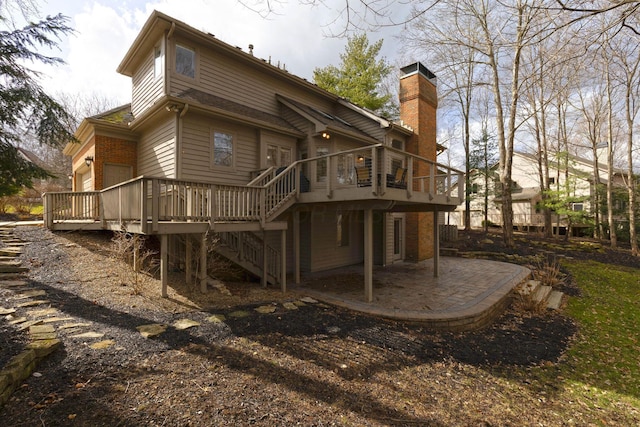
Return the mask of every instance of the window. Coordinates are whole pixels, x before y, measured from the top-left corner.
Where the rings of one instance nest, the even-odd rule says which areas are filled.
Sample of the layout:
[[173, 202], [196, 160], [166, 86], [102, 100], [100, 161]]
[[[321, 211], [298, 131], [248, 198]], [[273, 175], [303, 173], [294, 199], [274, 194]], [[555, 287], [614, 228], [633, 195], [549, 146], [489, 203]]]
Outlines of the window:
[[[327, 159], [319, 159], [316, 163], [316, 179], [318, 182], [322, 182], [326, 180], [327, 174]], [[316, 156], [323, 156], [329, 154], [329, 147], [316, 147]]]
[[218, 131], [213, 131], [213, 166], [233, 167], [233, 136], [230, 134]]
[[549, 183], [550, 185], [555, 184], [555, 177], [550, 177], [549, 179]]
[[349, 246], [349, 219], [348, 215], [338, 212], [337, 217], [337, 246], [340, 247]]
[[342, 154], [337, 157], [337, 177], [338, 183], [343, 184], [355, 184], [354, 154]]
[[394, 148], [400, 150], [404, 150], [404, 145], [403, 141], [395, 139], [393, 139], [391, 144], [392, 148]]
[[280, 167], [285, 167], [291, 164], [292, 152], [291, 148], [286, 147], [282, 147], [274, 145], [267, 145], [267, 166]]
[[191, 78], [195, 78], [195, 50], [178, 44], [176, 44], [176, 72], [183, 75]]
[[158, 78], [163, 75], [164, 69], [164, 58], [162, 46], [159, 45], [154, 48], [154, 78]]
[[580, 212], [584, 210], [584, 206], [583, 203], [573, 203], [572, 206], [573, 211], [578, 212]]
[[472, 183], [471, 186], [470, 194], [478, 194], [478, 184], [476, 183]]

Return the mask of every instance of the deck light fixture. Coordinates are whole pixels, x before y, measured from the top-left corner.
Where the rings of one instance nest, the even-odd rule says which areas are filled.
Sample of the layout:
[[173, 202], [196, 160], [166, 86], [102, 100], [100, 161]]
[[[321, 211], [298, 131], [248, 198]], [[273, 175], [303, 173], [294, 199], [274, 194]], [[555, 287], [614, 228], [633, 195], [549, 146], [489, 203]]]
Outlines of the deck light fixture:
[[326, 132], [323, 132], [322, 134], [322, 138], [327, 139], [327, 140], [330, 139], [330, 134]]
[[85, 164], [86, 164], [88, 168], [89, 166], [90, 168], [91, 164], [94, 160], [93, 156], [87, 156], [85, 159]]

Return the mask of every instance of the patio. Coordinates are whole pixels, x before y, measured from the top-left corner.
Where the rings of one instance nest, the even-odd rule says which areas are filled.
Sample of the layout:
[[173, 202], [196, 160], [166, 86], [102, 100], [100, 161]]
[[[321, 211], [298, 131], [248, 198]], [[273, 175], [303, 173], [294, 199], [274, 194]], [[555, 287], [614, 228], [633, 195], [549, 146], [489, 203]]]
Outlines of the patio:
[[364, 313], [393, 319], [419, 322], [439, 329], [456, 330], [469, 330], [483, 327], [500, 315], [509, 303], [512, 289], [530, 275], [530, 270], [518, 265], [490, 260], [440, 257], [439, 278], [433, 276], [433, 262], [429, 260], [419, 263], [400, 263], [385, 267], [375, 267], [373, 272], [374, 288], [374, 300], [370, 303], [364, 302], [363, 275], [363, 266], [354, 266], [308, 275], [293, 289], [321, 301]]

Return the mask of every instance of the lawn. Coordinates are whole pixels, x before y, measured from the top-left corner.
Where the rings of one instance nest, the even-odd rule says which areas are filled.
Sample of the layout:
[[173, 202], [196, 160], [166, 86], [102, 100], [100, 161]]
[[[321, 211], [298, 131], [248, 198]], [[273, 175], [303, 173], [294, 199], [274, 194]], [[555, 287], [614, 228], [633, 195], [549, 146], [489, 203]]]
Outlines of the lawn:
[[573, 261], [562, 264], [575, 279], [583, 295], [570, 298], [565, 313], [577, 322], [579, 330], [574, 343], [570, 346], [562, 362], [556, 365], [539, 367], [518, 373], [533, 383], [542, 384], [541, 392], [554, 395], [556, 400], [564, 400], [563, 409], [569, 417], [572, 408], [592, 416], [597, 425], [609, 425], [612, 416], [620, 425], [632, 425], [640, 413], [640, 332], [638, 328], [640, 317], [640, 269], [636, 269], [588, 261]]

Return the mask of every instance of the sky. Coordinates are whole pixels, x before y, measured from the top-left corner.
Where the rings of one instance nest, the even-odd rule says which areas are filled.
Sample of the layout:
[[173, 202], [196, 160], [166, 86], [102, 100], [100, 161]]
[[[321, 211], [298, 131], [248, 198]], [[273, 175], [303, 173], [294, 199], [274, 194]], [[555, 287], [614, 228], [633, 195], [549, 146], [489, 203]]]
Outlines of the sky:
[[[131, 102], [131, 79], [118, 74], [116, 68], [153, 10], [158, 10], [200, 30], [211, 33], [224, 42], [248, 50], [248, 45], [253, 43], [255, 56], [283, 65], [293, 74], [311, 80], [313, 69], [331, 64], [338, 66], [347, 38], [332, 37], [331, 33], [338, 33], [344, 29], [344, 22], [335, 18], [340, 16], [339, 9], [346, 0], [324, 0], [325, 6], [309, 6], [298, 0], [279, 1], [270, 0], [276, 10], [266, 17], [235, 0], [169, 0], [153, 1], [131, 0], [37, 0], [41, 16], [61, 14], [70, 18], [69, 25], [75, 29], [75, 34], [66, 36], [60, 43], [61, 51], [54, 51], [53, 55], [62, 58], [67, 64], [56, 67], [47, 66], [39, 69], [43, 74], [42, 84], [49, 94], [65, 93], [70, 94], [84, 93], [102, 96], [122, 104]], [[405, 65], [399, 57], [397, 37], [403, 26], [394, 26], [368, 33], [370, 44], [384, 37], [382, 55], [393, 65]], [[245, 0], [244, 3], [256, 9], [267, 1]], [[399, 17], [408, 13], [408, 6], [400, 6], [393, 11]]]

